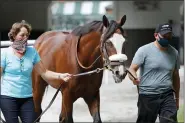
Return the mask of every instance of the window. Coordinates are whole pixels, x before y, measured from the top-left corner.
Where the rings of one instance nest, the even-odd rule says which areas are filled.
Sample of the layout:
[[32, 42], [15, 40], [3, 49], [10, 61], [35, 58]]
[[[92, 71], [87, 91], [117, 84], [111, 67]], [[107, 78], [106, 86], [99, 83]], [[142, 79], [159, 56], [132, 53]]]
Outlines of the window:
[[64, 3], [63, 14], [66, 15], [70, 15], [74, 14], [75, 8], [75, 2], [66, 2]]
[[[102, 20], [102, 14], [106, 14], [107, 17], [111, 19], [113, 18], [113, 14], [109, 11], [114, 11], [112, 10], [113, 2], [111, 1], [61, 1], [63, 2], [56, 1], [51, 6], [51, 16], [52, 20], [49, 21], [49, 25], [52, 30], [71, 30], [75, 28], [76, 26], [85, 24], [86, 23], [93, 20]], [[106, 12], [106, 8], [111, 8], [109, 9]]]
[[84, 15], [88, 15], [92, 13], [93, 6], [93, 2], [91, 1], [86, 2], [88, 1], [84, 2], [82, 2], [81, 7], [81, 14]]

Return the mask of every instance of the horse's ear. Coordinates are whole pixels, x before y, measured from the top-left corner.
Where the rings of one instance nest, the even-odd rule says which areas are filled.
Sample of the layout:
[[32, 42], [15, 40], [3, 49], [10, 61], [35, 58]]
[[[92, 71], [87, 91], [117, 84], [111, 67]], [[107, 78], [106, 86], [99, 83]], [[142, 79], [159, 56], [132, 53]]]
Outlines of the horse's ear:
[[125, 24], [126, 20], [126, 15], [125, 15], [121, 18], [120, 25], [121, 26], [123, 26]]
[[103, 23], [106, 28], [109, 26], [109, 21], [105, 15], [103, 15]]

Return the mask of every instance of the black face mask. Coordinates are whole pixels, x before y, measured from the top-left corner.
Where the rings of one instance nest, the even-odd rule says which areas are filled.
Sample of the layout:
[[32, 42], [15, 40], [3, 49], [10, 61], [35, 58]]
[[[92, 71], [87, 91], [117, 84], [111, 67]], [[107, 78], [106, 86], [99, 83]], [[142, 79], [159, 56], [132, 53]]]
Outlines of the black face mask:
[[162, 38], [159, 36], [157, 37], [159, 37], [158, 42], [162, 47], [168, 47], [168, 45], [170, 44], [170, 40], [172, 39], [168, 39]]

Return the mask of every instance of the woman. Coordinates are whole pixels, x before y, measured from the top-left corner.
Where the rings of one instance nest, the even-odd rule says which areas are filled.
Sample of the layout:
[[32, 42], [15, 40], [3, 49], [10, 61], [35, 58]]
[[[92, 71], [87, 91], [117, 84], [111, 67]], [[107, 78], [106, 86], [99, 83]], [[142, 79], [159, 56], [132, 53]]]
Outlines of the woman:
[[11, 46], [5, 49], [1, 49], [1, 94], [0, 107], [7, 123], [18, 123], [18, 116], [19, 116], [22, 122], [25, 123], [31, 123], [36, 119], [36, 115], [34, 111], [34, 107], [32, 91], [32, 85], [31, 74], [33, 69], [35, 69], [42, 77], [44, 79], [47, 81], [51, 81], [59, 79], [64, 81], [61, 82], [66, 82], [72, 77], [70, 74], [66, 73], [63, 74], [50, 71], [44, 68], [39, 55], [35, 48], [27, 46], [27, 40], [30, 34], [31, 30], [31, 26], [27, 23], [23, 21], [21, 22], [14, 23], [9, 33], [8, 32], [9, 39], [13, 42]]

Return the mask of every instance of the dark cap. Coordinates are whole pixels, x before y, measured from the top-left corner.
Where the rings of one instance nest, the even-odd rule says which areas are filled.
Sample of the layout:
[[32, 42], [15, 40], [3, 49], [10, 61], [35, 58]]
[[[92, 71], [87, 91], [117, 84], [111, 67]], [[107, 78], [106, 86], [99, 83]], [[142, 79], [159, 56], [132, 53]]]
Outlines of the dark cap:
[[157, 33], [161, 33], [159, 34], [163, 35], [167, 33], [172, 32], [172, 26], [168, 23], [164, 23], [166, 24], [159, 24], [156, 29], [155, 32]]

